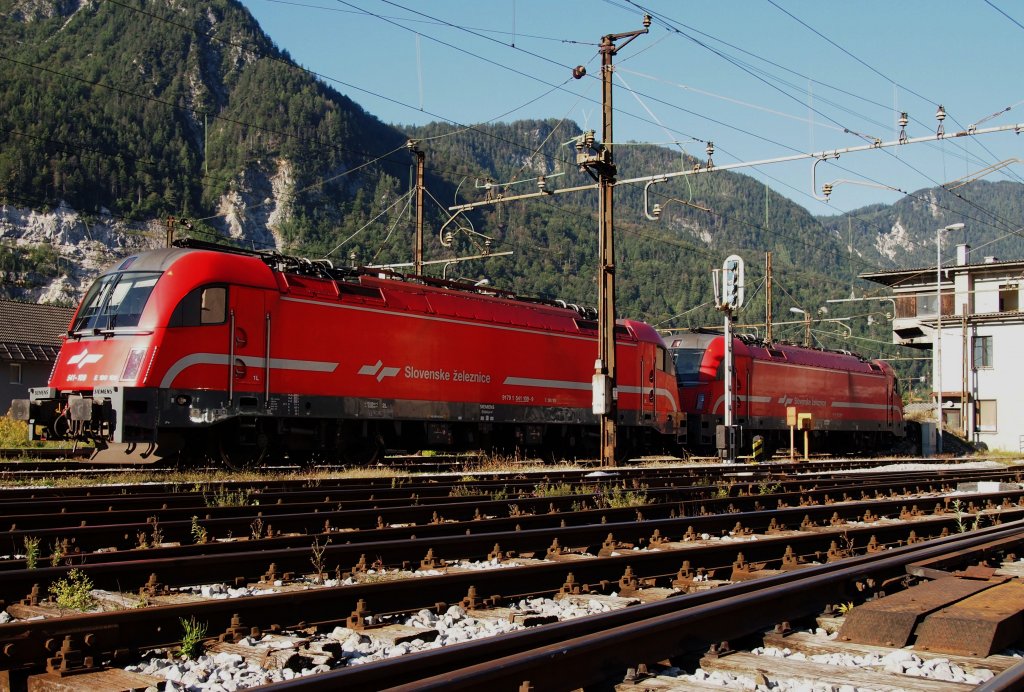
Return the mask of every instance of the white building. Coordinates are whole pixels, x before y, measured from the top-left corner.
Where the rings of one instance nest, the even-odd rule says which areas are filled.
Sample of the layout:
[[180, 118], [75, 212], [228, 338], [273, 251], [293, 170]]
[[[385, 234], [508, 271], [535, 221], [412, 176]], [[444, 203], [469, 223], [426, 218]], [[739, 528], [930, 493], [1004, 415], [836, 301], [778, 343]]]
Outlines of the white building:
[[[941, 381], [941, 402], [944, 425], [949, 429], [962, 431], [967, 439], [985, 444], [991, 449], [1019, 451], [1024, 448], [1024, 314], [1021, 310], [1020, 288], [1024, 281], [1024, 261], [1001, 261], [989, 256], [981, 264], [970, 264], [970, 246], [958, 245], [956, 266], [942, 266], [940, 283], [941, 307], [941, 359], [932, 358], [932, 395], [934, 401], [937, 382]], [[893, 343], [932, 350], [935, 346], [939, 323], [936, 286], [937, 266], [914, 269], [860, 274], [862, 278], [889, 286], [894, 297]]]

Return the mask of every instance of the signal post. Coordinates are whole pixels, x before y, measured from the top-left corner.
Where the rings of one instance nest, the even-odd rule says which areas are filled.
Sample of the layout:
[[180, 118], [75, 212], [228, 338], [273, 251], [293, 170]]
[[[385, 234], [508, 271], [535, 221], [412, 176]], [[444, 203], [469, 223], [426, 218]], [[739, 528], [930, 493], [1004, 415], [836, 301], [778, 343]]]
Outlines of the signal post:
[[734, 389], [735, 381], [733, 335], [732, 331], [733, 313], [742, 306], [744, 295], [744, 264], [742, 258], [737, 255], [731, 255], [725, 260], [721, 273], [721, 292], [718, 283], [718, 271], [715, 272], [715, 294], [717, 308], [724, 313], [724, 424], [716, 427], [716, 441], [720, 456], [728, 463], [734, 463], [737, 456], [738, 439], [741, 433], [740, 427], [735, 424], [735, 394]]

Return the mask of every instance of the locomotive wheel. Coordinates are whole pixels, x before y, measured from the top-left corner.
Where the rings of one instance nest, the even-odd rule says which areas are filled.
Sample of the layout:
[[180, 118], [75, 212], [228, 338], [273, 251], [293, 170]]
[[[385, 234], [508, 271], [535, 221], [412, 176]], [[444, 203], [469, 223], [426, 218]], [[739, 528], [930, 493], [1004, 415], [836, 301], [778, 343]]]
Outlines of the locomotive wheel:
[[617, 465], [624, 465], [636, 456], [638, 452], [638, 446], [631, 440], [617, 441], [615, 452], [615, 461]]
[[269, 444], [265, 437], [260, 435], [259, 445], [242, 447], [237, 442], [237, 435], [228, 435], [226, 430], [215, 430], [210, 432], [215, 436], [215, 447], [216, 453], [215, 458], [219, 458], [222, 463], [230, 470], [239, 471], [250, 469], [260, 466], [266, 460], [269, 449]]
[[369, 439], [362, 438], [351, 442], [342, 449], [340, 456], [343, 464], [355, 466], [366, 466], [375, 464], [383, 459], [385, 448], [383, 442], [377, 435]]

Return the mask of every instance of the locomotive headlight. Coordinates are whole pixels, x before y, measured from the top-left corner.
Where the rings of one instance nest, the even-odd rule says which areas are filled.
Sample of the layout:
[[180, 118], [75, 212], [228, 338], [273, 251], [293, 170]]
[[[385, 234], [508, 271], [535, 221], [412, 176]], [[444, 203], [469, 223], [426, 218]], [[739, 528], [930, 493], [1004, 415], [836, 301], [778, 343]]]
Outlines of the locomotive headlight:
[[127, 358], [120, 378], [122, 381], [129, 380], [134, 380], [137, 378], [145, 357], [146, 352], [146, 348], [132, 348]]
[[187, 395], [179, 395], [174, 398], [175, 403], [180, 406], [189, 406], [191, 403], [191, 397]]

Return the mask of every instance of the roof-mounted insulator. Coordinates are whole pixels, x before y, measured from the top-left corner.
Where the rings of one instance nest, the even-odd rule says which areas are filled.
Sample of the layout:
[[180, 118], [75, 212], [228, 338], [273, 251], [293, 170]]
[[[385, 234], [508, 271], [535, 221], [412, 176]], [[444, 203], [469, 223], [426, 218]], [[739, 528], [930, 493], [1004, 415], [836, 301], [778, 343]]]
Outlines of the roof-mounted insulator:
[[483, 254], [489, 254], [490, 252], [492, 242], [489, 238], [484, 240], [484, 247]]
[[446, 247], [447, 246], [451, 246], [453, 239], [453, 235], [451, 231], [447, 231], [444, 238]]
[[710, 169], [714, 166], [713, 161], [713, 157], [715, 149], [713, 141], [708, 141], [706, 148], [707, 160], [707, 168]]
[[902, 112], [898, 121], [900, 127], [900, 131], [898, 140], [900, 144], [905, 144], [908, 138], [905, 129], [909, 121], [907, 112]]
[[936, 132], [936, 136], [940, 138], [944, 136], [944, 129], [943, 122], [946, 117], [946, 113], [943, 106], [939, 105], [935, 116], [938, 123], [937, 131]]
[[537, 184], [538, 190], [542, 193], [547, 192], [546, 187], [546, 180], [545, 176], [540, 176], [537, 180]]
[[595, 141], [595, 130], [587, 130], [583, 136], [584, 146], [589, 149], [593, 149]]

